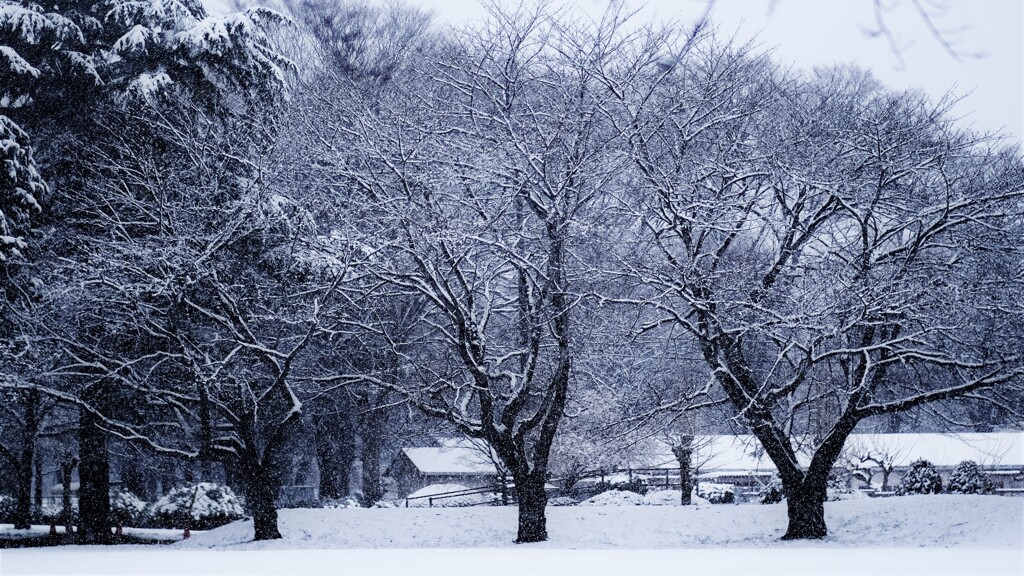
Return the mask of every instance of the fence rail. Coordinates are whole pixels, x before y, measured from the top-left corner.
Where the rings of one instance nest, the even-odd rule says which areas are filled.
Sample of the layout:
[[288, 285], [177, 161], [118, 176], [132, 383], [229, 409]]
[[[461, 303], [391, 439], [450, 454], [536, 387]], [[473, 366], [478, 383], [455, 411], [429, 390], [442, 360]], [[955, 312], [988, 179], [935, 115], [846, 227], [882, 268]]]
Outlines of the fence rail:
[[432, 507], [435, 500], [439, 500], [464, 496], [489, 493], [494, 493], [501, 489], [494, 486], [486, 486], [488, 487], [474, 488], [463, 490], [451, 491], [419, 496], [407, 496], [405, 499], [405, 507], [409, 507], [409, 500], [421, 500], [426, 499], [428, 502], [428, 506]]

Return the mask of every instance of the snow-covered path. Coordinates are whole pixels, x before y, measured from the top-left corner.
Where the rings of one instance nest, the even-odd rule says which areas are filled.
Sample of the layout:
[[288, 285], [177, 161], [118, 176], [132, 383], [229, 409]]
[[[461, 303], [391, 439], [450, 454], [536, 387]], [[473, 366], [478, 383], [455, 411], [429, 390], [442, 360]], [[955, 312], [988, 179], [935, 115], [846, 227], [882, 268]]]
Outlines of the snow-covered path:
[[939, 495], [837, 502], [826, 505], [831, 536], [822, 542], [778, 542], [785, 527], [785, 505], [723, 505], [700, 507], [657, 506], [549, 507], [549, 541], [539, 545], [514, 546], [515, 508], [487, 507], [434, 509], [305, 509], [281, 511], [282, 541], [252, 543], [250, 522], [236, 523], [170, 546], [66, 547], [7, 550], [0, 552], [0, 575], [23, 574], [433, 574], [482, 576], [568, 574], [744, 574], [847, 574], [860, 576], [930, 574], [1024, 574], [1024, 498]]

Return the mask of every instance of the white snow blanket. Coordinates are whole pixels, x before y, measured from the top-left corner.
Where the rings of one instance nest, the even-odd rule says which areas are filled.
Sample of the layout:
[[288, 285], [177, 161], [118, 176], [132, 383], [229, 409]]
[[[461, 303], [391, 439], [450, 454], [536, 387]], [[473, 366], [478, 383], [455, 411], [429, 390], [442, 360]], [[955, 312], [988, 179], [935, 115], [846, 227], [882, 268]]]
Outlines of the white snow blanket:
[[[516, 507], [486, 506], [442, 509], [291, 509], [279, 511], [283, 540], [253, 543], [251, 521], [236, 522], [201, 534], [173, 546], [192, 548], [260, 549], [319, 548], [448, 548], [513, 546], [517, 523]], [[547, 510], [550, 540], [538, 546], [557, 548], [622, 548], [771, 547], [793, 545], [779, 541], [786, 528], [786, 504], [769, 505], [645, 506], [640, 505], [551, 507]], [[1024, 540], [1024, 499], [995, 496], [963, 495], [927, 495], [826, 502], [826, 519], [831, 536], [821, 542], [801, 542], [801, 546], [911, 547], [977, 546], [1020, 549]]]
[[431, 509], [293, 509], [280, 511], [282, 541], [252, 543], [252, 522], [236, 522], [170, 546], [129, 546], [11, 549], [0, 551], [0, 574], [337, 574], [481, 575], [481, 565], [488, 576], [532, 574], [744, 574], [799, 576], [817, 574], [863, 576], [869, 564], [871, 576], [1024, 574], [1024, 499], [993, 496], [930, 495], [832, 502], [825, 504], [830, 536], [821, 542], [779, 542], [786, 525], [785, 504], [761, 505], [554, 507], [548, 509], [549, 542], [515, 546], [516, 514], [515, 507], [482, 507]]

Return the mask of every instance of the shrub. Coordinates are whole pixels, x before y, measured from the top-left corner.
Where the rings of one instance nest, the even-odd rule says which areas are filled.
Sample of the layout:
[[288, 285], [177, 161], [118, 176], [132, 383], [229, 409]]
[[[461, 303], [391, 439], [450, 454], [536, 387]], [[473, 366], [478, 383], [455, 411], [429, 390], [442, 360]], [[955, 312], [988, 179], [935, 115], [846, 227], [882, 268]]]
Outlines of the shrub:
[[[63, 514], [63, 504], [45, 504], [38, 512], [35, 523], [47, 525], [52, 521], [62, 526], [65, 520]], [[71, 524], [76, 525], [79, 523], [78, 513], [76, 504], [72, 503], [71, 512]], [[141, 520], [146, 516], [143, 513]]]
[[761, 487], [758, 494], [758, 499], [761, 504], [773, 504], [780, 503], [785, 497], [785, 493], [780, 478], [774, 476], [769, 482]]
[[196, 485], [176, 488], [153, 504], [150, 513], [150, 521], [154, 527], [167, 528], [182, 528], [186, 515], [190, 516], [190, 528], [197, 530], [205, 530], [224, 525], [244, 517], [244, 512], [239, 499], [230, 488], [212, 483], [201, 483]]
[[321, 506], [322, 508], [335, 509], [362, 508], [362, 504], [357, 500], [351, 497], [344, 497], [346, 498], [332, 499], [326, 499], [322, 501]]
[[13, 523], [15, 514], [16, 504], [15, 499], [7, 495], [0, 495], [0, 523]]
[[851, 474], [848, 473], [842, 474], [831, 473], [827, 480], [827, 501], [836, 501], [846, 499], [855, 492], [850, 487], [850, 478]]
[[559, 496], [548, 499], [548, 506], [574, 506], [578, 503], [576, 499], [568, 496]]
[[951, 475], [947, 489], [949, 493], [974, 494], [984, 494], [993, 492], [994, 488], [993, 484], [989, 477], [975, 461], [965, 460], [958, 464]]
[[734, 486], [730, 484], [724, 484], [701, 482], [698, 488], [698, 496], [709, 501], [711, 504], [726, 504], [735, 502]]
[[641, 495], [645, 495], [648, 491], [648, 486], [645, 480], [635, 476], [632, 480], [607, 482], [600, 482], [594, 485], [593, 495], [613, 490], [618, 491], [632, 492]]
[[[114, 520], [122, 525], [133, 526], [139, 525], [145, 518], [147, 505], [143, 500], [131, 492], [127, 491], [120, 491], [115, 494], [111, 500], [111, 510]], [[59, 510], [57, 514], [59, 517]]]
[[933, 465], [928, 460], [920, 459], [911, 464], [911, 468], [902, 478], [896, 490], [897, 495], [922, 494], [927, 494], [932, 493], [937, 494], [942, 492], [942, 482], [941, 477]]
[[640, 506], [645, 504], [644, 497], [632, 491], [624, 490], [613, 490], [603, 492], [584, 501], [579, 504], [581, 506]]

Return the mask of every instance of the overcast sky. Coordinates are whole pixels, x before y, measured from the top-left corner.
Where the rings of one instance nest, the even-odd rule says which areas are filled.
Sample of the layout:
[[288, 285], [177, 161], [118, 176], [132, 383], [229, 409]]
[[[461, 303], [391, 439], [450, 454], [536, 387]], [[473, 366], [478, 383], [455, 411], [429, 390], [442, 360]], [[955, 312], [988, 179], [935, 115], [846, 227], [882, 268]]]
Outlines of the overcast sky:
[[[873, 0], [715, 0], [713, 21], [726, 33], [737, 32], [742, 39], [753, 39], [765, 49], [774, 49], [778, 60], [803, 68], [851, 61], [869, 69], [884, 83], [895, 88], [920, 87], [936, 98], [951, 90], [964, 97], [955, 110], [967, 124], [984, 131], [1001, 131], [1019, 145], [1024, 131], [1024, 3], [1019, 0], [922, 0], [922, 5], [946, 5], [945, 13], [935, 13], [934, 23], [962, 57], [955, 59], [929, 29], [911, 0], [883, 0], [885, 19], [901, 48], [903, 65], [884, 37], [871, 37], [866, 31], [876, 28]], [[707, 0], [649, 0], [626, 4], [642, 7], [640, 18], [692, 22], [705, 11]], [[481, 18], [485, 12], [478, 0], [412, 0], [410, 4], [433, 11], [440, 20], [457, 24]], [[610, 0], [550, 0], [555, 4], [571, 4], [576, 9], [598, 16]]]

